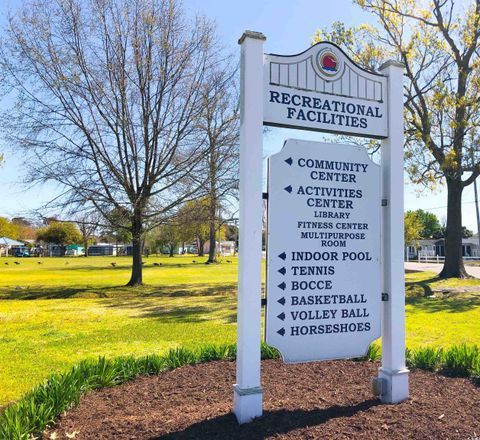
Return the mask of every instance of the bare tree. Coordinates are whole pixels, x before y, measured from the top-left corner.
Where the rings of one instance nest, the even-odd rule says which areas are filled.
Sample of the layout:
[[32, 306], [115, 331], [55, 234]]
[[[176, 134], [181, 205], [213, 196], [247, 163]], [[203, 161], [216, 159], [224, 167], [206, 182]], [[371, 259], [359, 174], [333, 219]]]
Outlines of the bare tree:
[[196, 167], [204, 155], [204, 143], [197, 122], [202, 110], [205, 73], [214, 64], [218, 54], [211, 24], [203, 18], [186, 21], [177, 0], [35, 0], [27, 3], [9, 22], [1, 50], [1, 68], [8, 84], [19, 98], [4, 120], [9, 143], [24, 148], [30, 170], [29, 181], [41, 183], [51, 181], [58, 183], [63, 191], [51, 205], [89, 204], [106, 218], [115, 209], [128, 214], [133, 246], [133, 264], [129, 286], [142, 284], [141, 242], [145, 232], [173, 213], [178, 205], [194, 196], [204, 183]]
[[88, 257], [88, 249], [89, 241], [94, 235], [97, 230], [101, 224], [101, 220], [98, 213], [93, 212], [91, 213], [85, 213], [78, 215], [75, 221], [82, 237], [82, 239], [84, 250], [84, 257]]
[[239, 126], [238, 89], [235, 84], [237, 71], [236, 65], [232, 63], [232, 59], [227, 59], [223, 69], [214, 69], [209, 73], [208, 78], [203, 88], [203, 109], [200, 126], [200, 130], [205, 134], [206, 146], [205, 166], [209, 224], [209, 251], [207, 263], [216, 263], [216, 232], [220, 229], [221, 221], [219, 213], [222, 206], [226, 204], [236, 190], [238, 183], [239, 150], [238, 146]]

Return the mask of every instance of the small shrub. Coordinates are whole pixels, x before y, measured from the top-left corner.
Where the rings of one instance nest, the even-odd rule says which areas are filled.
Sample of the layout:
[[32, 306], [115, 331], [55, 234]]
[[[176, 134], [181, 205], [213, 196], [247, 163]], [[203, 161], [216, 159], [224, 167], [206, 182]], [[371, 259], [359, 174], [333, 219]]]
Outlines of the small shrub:
[[474, 367], [471, 373], [471, 378], [473, 382], [474, 383], [478, 386], [480, 386], [480, 358], [479, 360]]
[[443, 373], [451, 376], [462, 377], [469, 377], [476, 371], [480, 362], [480, 352], [479, 347], [475, 345], [471, 346], [465, 344], [457, 346], [453, 346], [445, 350], [442, 368]]
[[365, 356], [364, 355], [364, 359], [368, 361], [372, 361], [372, 362], [381, 360], [382, 353], [381, 350], [381, 346], [378, 344], [372, 343], [374, 344], [370, 344], [370, 345]]
[[280, 358], [280, 354], [278, 350], [275, 348], [270, 346], [263, 342], [262, 341], [261, 348], [261, 359], [265, 360], [268, 359], [276, 359]]
[[369, 361], [373, 362], [378, 361], [381, 359], [381, 347], [379, 344], [373, 343], [368, 347], [366, 354], [364, 356], [351, 359], [354, 361]]
[[407, 364], [408, 367], [426, 370], [429, 371], [436, 371], [440, 369], [442, 364], [443, 358], [443, 349], [427, 347], [414, 350], [408, 350], [406, 354]]
[[165, 365], [167, 369], [174, 369], [186, 365], [194, 364], [199, 362], [199, 358], [195, 354], [195, 353], [189, 350], [179, 347], [181, 348], [170, 349], [165, 356]]
[[235, 359], [236, 353], [236, 344], [227, 344], [225, 345], [210, 345], [202, 346], [198, 354], [198, 362], [206, 362], [220, 360], [231, 360]]

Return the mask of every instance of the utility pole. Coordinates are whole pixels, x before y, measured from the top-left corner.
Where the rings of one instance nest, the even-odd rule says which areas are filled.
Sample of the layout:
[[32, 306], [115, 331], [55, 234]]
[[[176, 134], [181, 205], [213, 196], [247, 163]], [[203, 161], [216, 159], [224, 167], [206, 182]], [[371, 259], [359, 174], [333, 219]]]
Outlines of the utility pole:
[[[478, 201], [478, 200], [477, 180], [475, 179], [473, 183], [474, 187], [475, 208], [476, 211], [477, 229], [478, 251], [480, 251], [480, 215]], [[474, 165], [474, 153], [473, 148], [472, 146], [471, 152], [472, 166]]]
[[474, 188], [475, 204], [476, 209], [477, 229], [477, 236], [479, 248], [479, 252], [480, 250], [480, 215], [478, 201], [477, 180], [476, 182], [476, 178], [473, 183], [474, 184]]

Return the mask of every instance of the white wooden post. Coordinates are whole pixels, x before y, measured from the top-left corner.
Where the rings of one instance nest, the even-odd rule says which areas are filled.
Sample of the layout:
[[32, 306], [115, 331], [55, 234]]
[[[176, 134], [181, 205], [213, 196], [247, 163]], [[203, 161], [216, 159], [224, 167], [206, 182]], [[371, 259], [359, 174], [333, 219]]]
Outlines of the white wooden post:
[[246, 423], [262, 415], [262, 391], [260, 381], [261, 295], [262, 251], [262, 217], [263, 211], [262, 194], [263, 174], [262, 157], [263, 129], [263, 43], [266, 38], [262, 33], [246, 31], [239, 40], [241, 47], [241, 104], [240, 147], [240, 175], [239, 192], [240, 200], [239, 223], [239, 268], [237, 318], [237, 382], [234, 386], [234, 412], [239, 423]]
[[389, 138], [382, 141], [381, 156], [383, 197], [387, 202], [382, 211], [383, 215], [383, 292], [388, 294], [387, 301], [383, 302], [382, 327], [382, 365], [379, 371], [379, 378], [382, 382], [381, 400], [386, 403], [396, 403], [404, 401], [409, 396], [408, 373], [405, 363], [405, 298], [403, 252], [404, 246], [404, 233], [403, 162], [404, 158], [403, 143], [403, 65], [394, 61], [389, 61], [379, 68], [382, 73], [388, 76], [388, 116]]

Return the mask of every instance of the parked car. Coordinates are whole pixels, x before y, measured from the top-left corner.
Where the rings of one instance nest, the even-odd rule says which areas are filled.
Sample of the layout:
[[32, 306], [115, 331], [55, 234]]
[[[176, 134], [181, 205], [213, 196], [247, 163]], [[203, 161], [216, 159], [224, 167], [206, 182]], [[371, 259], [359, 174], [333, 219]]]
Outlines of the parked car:
[[30, 257], [30, 255], [29, 251], [25, 250], [17, 250], [14, 255], [16, 257]]

